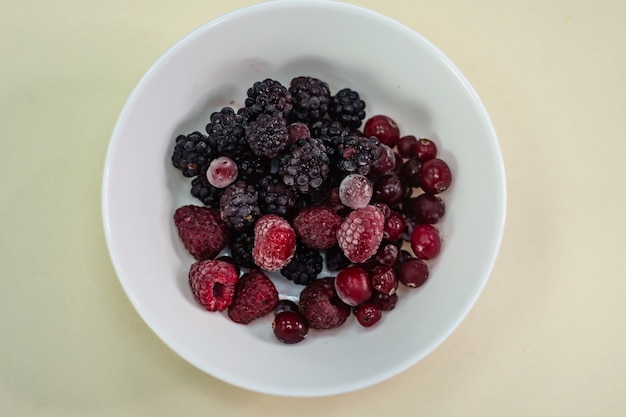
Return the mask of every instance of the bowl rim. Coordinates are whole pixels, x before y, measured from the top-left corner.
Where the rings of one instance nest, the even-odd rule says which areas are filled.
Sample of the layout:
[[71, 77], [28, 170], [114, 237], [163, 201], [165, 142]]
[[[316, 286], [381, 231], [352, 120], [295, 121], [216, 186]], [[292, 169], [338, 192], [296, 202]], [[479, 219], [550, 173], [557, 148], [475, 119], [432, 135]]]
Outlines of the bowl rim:
[[117, 249], [114, 247], [108, 208], [109, 204], [109, 178], [112, 167], [111, 163], [115, 149], [119, 142], [120, 131], [126, 120], [130, 111], [145, 85], [170, 54], [190, 39], [211, 28], [225, 21], [263, 9], [290, 7], [316, 7], [360, 14], [374, 19], [403, 31], [405, 36], [410, 36], [437, 55], [458, 79], [476, 106], [486, 126], [497, 161], [498, 179], [500, 202], [499, 217], [495, 223], [494, 229], [497, 235], [490, 258], [485, 260], [485, 275], [473, 297], [469, 299], [463, 311], [439, 338], [431, 341], [423, 354], [410, 357], [393, 369], [378, 374], [348, 386], [335, 386], [330, 389], [321, 389], [314, 392], [295, 392], [287, 390], [279, 391], [254, 384], [199, 368], [224, 382], [253, 391], [267, 394], [291, 397], [319, 397], [340, 394], [365, 388], [386, 380], [413, 366], [431, 353], [449, 337], [466, 317], [473, 307], [482, 293], [493, 271], [501, 245], [505, 226], [507, 202], [506, 176], [502, 154], [497, 134], [485, 106], [474, 89], [465, 76], [451, 60], [430, 41], [413, 29], [400, 22], [382, 14], [364, 7], [332, 0], [271, 0], [238, 8], [213, 18], [204, 23], [185, 35], [164, 51], [143, 75], [131, 92], [123, 106], [110, 137], [105, 158], [102, 181], [101, 206], [104, 231], [107, 247], [117, 278], [134, 308], [151, 330], [169, 347], [187, 361], [198, 367], [195, 361], [191, 360], [189, 354], [182, 354], [187, 350], [175, 340], [166, 339], [162, 336], [165, 332], [159, 323], [151, 319], [139, 306], [139, 302], [122, 277]]

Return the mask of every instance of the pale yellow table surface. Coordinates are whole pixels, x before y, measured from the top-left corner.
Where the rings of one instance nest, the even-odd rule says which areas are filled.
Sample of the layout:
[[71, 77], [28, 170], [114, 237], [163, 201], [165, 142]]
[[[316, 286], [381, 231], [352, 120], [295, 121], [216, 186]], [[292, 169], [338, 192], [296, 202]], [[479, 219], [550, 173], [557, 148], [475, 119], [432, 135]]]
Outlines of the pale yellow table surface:
[[116, 278], [106, 249], [100, 210], [102, 169], [109, 138], [122, 106], [140, 77], [167, 48], [206, 20], [254, 1], [154, 1], [5, 0], [0, 6], [0, 209], [0, 416], [325, 416], [626, 416], [626, 192], [626, 2], [619, 0], [494, 0], [352, 1], [386, 14], [414, 28], [443, 50], [470, 80], [487, 107], [500, 138], [507, 173], [508, 213], [501, 251], [487, 287], [468, 317], [449, 339], [423, 361], [394, 378], [364, 390], [328, 398], [302, 400], [266, 396], [230, 386], [192, 367], [161, 342], [135, 312]]

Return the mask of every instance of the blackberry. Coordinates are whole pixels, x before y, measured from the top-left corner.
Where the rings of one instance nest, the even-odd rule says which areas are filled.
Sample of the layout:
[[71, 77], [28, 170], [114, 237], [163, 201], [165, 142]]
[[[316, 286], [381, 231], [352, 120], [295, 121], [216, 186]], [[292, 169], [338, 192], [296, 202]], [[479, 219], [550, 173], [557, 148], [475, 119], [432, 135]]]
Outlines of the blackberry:
[[290, 115], [292, 120], [296, 121], [307, 122], [318, 120], [324, 117], [327, 113], [330, 100], [330, 91], [327, 83], [316, 78], [305, 76], [302, 76], [292, 79], [289, 89], [293, 102], [293, 107]]
[[366, 116], [365, 111], [365, 102], [361, 100], [358, 93], [348, 88], [346, 88], [341, 90], [335, 95], [331, 97], [328, 112], [331, 118], [343, 124], [343, 125], [353, 129], [359, 128]]
[[271, 165], [270, 159], [263, 157], [259, 157], [252, 152], [246, 144], [245, 150], [244, 150], [233, 155], [233, 159], [237, 165], [238, 169], [238, 179], [246, 181], [249, 184], [255, 184], [262, 178], [270, 173]]
[[280, 117], [262, 114], [257, 117], [255, 121], [250, 122], [246, 130], [247, 142], [251, 150], [258, 156], [263, 156], [269, 158], [274, 158], [289, 145], [289, 135], [286, 120]]
[[281, 275], [297, 284], [306, 285], [315, 280], [323, 267], [323, 259], [319, 251], [315, 249], [311, 249], [304, 245], [299, 243], [296, 248], [295, 254], [290, 262], [285, 267], [280, 270]]
[[307, 194], [316, 189], [320, 188], [327, 177], [330, 170], [329, 159], [324, 146], [320, 139], [312, 138], [302, 138], [292, 144], [280, 158], [278, 172], [284, 183], [294, 190], [302, 194]]
[[345, 256], [343, 252], [338, 246], [334, 246], [334, 247], [326, 251], [325, 258], [327, 269], [334, 272], [339, 271], [351, 265], [351, 261]]
[[350, 128], [343, 125], [339, 121], [327, 120], [319, 120], [310, 124], [309, 129], [310, 127], [311, 137], [322, 139], [324, 141], [330, 141], [333, 137], [338, 136], [349, 136], [351, 132]]
[[210, 184], [204, 172], [202, 173], [192, 180], [191, 185], [191, 195], [200, 200], [205, 205], [219, 210], [219, 204], [220, 198], [224, 191], [224, 189], [217, 188]]
[[262, 81], [257, 81], [248, 89], [245, 101], [245, 112], [249, 120], [253, 121], [261, 114], [266, 114], [286, 118], [289, 114], [292, 108], [292, 97], [287, 88], [277, 81], [268, 78]]
[[367, 175], [373, 169], [377, 168], [380, 164], [381, 152], [381, 146], [379, 141], [374, 137], [343, 136], [345, 137], [336, 137], [332, 139], [332, 143], [335, 149], [334, 158], [335, 165], [339, 170], [349, 174], [354, 173], [363, 175]]
[[285, 185], [277, 175], [272, 174], [261, 179], [258, 185], [260, 206], [263, 214], [275, 214], [284, 218], [288, 219], [292, 217], [296, 203], [296, 193]]
[[206, 126], [206, 130], [210, 141], [216, 144], [217, 148], [217, 152], [221, 155], [232, 154], [246, 144], [244, 119], [242, 115], [235, 113], [234, 109], [230, 107], [224, 107], [218, 112], [211, 113], [210, 121]]
[[242, 180], [238, 180], [225, 188], [224, 192], [220, 199], [220, 204], [221, 216], [224, 221], [238, 232], [248, 227], [251, 227], [260, 216], [260, 209], [258, 205], [258, 193], [255, 187]]
[[247, 229], [233, 235], [230, 244], [231, 257], [233, 258], [235, 266], [237, 265], [248, 268], [255, 268], [256, 266], [252, 255], [252, 251], [254, 246], [254, 233], [253, 229]]
[[181, 170], [184, 177], [194, 177], [200, 174], [204, 168], [205, 171], [211, 160], [217, 155], [216, 148], [212, 143], [208, 137], [199, 132], [195, 131], [187, 135], [180, 135], [176, 138], [176, 142], [172, 156], [172, 162], [175, 167]]

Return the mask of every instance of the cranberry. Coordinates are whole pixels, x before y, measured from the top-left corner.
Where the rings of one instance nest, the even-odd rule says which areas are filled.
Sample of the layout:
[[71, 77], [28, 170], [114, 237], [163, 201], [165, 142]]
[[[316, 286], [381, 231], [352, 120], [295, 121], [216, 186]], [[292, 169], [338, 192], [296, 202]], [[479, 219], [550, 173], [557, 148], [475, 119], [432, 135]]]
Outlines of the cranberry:
[[372, 296], [373, 290], [371, 280], [366, 270], [358, 266], [350, 266], [339, 271], [335, 279], [335, 287], [338, 297], [346, 304], [353, 306], [358, 305], [368, 300]]
[[397, 175], [393, 173], [389, 173], [379, 178], [374, 185], [374, 195], [373, 197], [374, 201], [383, 203], [392, 206], [402, 201], [406, 194], [407, 187], [403, 180]]
[[391, 266], [385, 265], [380, 265], [373, 269], [372, 274], [372, 284], [375, 291], [388, 295], [391, 295], [395, 293], [398, 286], [398, 279], [396, 275], [395, 271]]
[[238, 175], [238, 168], [235, 162], [230, 157], [222, 156], [211, 161], [207, 170], [206, 175], [208, 182], [216, 188], [224, 188], [234, 182]]
[[427, 160], [435, 158], [437, 154], [437, 148], [434, 142], [426, 138], [422, 138], [417, 141], [413, 150], [414, 157], [419, 161], [423, 162]]
[[405, 223], [404, 218], [400, 212], [394, 210], [390, 210], [390, 212], [385, 221], [384, 227], [383, 238], [394, 241], [402, 238], [403, 230], [404, 232]]
[[438, 230], [434, 226], [427, 224], [418, 224], [414, 229], [411, 235], [411, 246], [416, 257], [426, 260], [433, 259], [439, 254], [441, 247], [441, 241]]
[[398, 126], [392, 119], [387, 116], [381, 115], [377, 115], [368, 119], [364, 127], [364, 135], [368, 137], [375, 136], [381, 143], [393, 148], [399, 139], [400, 133]]
[[414, 149], [417, 142], [417, 138], [412, 135], [408, 135], [400, 138], [398, 141], [396, 146], [399, 154], [404, 158], [409, 158], [414, 156]]
[[373, 170], [373, 173], [380, 175], [390, 171], [394, 171], [396, 164], [396, 160], [394, 151], [387, 145], [381, 144], [381, 154], [379, 166]]
[[339, 188], [339, 193], [340, 201], [345, 205], [353, 209], [362, 208], [368, 205], [372, 197], [373, 191], [372, 185], [368, 178], [359, 174], [350, 174], [341, 181]]
[[272, 324], [274, 335], [282, 342], [288, 344], [292, 344], [300, 342], [305, 338], [308, 333], [308, 325], [305, 318], [299, 313], [288, 311], [283, 311], [276, 315]]
[[398, 272], [398, 276], [399, 282], [408, 287], [415, 288], [424, 284], [429, 276], [429, 269], [427, 264], [423, 260], [416, 258], [409, 258], [400, 265]]
[[399, 250], [397, 245], [393, 243], [387, 243], [380, 246], [376, 253], [374, 257], [374, 261], [379, 265], [393, 265], [396, 261], [398, 256]]
[[406, 160], [401, 168], [399, 176], [411, 187], [419, 187], [418, 173], [421, 163], [416, 160], [411, 158]]
[[452, 174], [446, 162], [438, 158], [434, 158], [426, 161], [422, 164], [418, 172], [418, 177], [420, 185], [425, 193], [436, 194], [444, 191], [450, 186], [452, 179]]
[[397, 303], [399, 297], [397, 293], [390, 295], [384, 294], [379, 292], [375, 292], [370, 301], [376, 304], [380, 307], [382, 311], [390, 311], [394, 309]]
[[438, 222], [440, 218], [444, 216], [445, 212], [445, 206], [443, 200], [435, 195], [429, 194], [421, 194], [420, 196], [410, 199], [414, 201], [411, 205], [411, 211], [410, 215], [420, 223], [430, 224], [434, 224]]
[[356, 313], [357, 321], [364, 327], [370, 327], [379, 322], [382, 317], [382, 310], [377, 304], [368, 302], [360, 305], [356, 308], [355, 315]]
[[298, 311], [299, 313], [299, 307], [294, 301], [286, 299], [281, 299], [279, 301], [274, 309], [274, 314], [276, 315], [284, 311], [288, 311], [297, 313]]

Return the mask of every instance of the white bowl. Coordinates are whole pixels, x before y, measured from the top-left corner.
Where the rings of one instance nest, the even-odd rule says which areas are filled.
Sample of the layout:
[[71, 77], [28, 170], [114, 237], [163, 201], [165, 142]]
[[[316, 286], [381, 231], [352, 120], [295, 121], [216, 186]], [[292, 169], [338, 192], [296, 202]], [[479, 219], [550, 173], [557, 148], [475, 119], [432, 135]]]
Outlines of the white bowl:
[[[157, 61], [138, 84], [121, 113], [110, 142], [103, 177], [103, 221], [111, 258], [124, 290], [143, 319], [162, 340], [188, 362], [223, 381], [255, 391], [279, 395], [310, 397], [343, 393], [376, 384], [411, 367], [441, 344], [465, 317], [487, 282], [500, 244], [505, 214], [505, 183], [502, 159], [494, 129], [477, 95], [460, 71], [432, 44], [408, 28], [388, 18], [362, 8], [336, 2], [306, 1], [275, 1], [244, 8], [210, 21], [178, 42]], [[224, 314], [204, 312], [193, 299], [186, 276], [193, 259], [183, 250], [171, 218], [176, 208], [187, 203], [201, 204], [189, 194], [189, 182], [170, 165], [175, 135], [204, 129], [209, 114], [225, 105], [240, 104], [248, 87], [255, 81], [270, 77], [285, 83], [297, 75], [312, 75], [328, 82], [333, 92], [346, 86], [359, 91], [366, 102], [368, 115], [386, 114], [395, 118], [404, 134], [434, 138], [443, 159], [449, 163], [454, 175], [453, 187], [443, 195], [448, 211], [438, 226], [445, 244], [440, 257], [431, 264], [431, 277], [422, 288], [404, 291], [396, 308], [370, 329], [361, 328], [353, 321], [331, 331], [312, 331], [304, 342], [288, 346], [274, 340], [268, 316], [246, 326], [233, 323]], [[282, 294], [298, 296], [293, 284], [279, 287]]]

